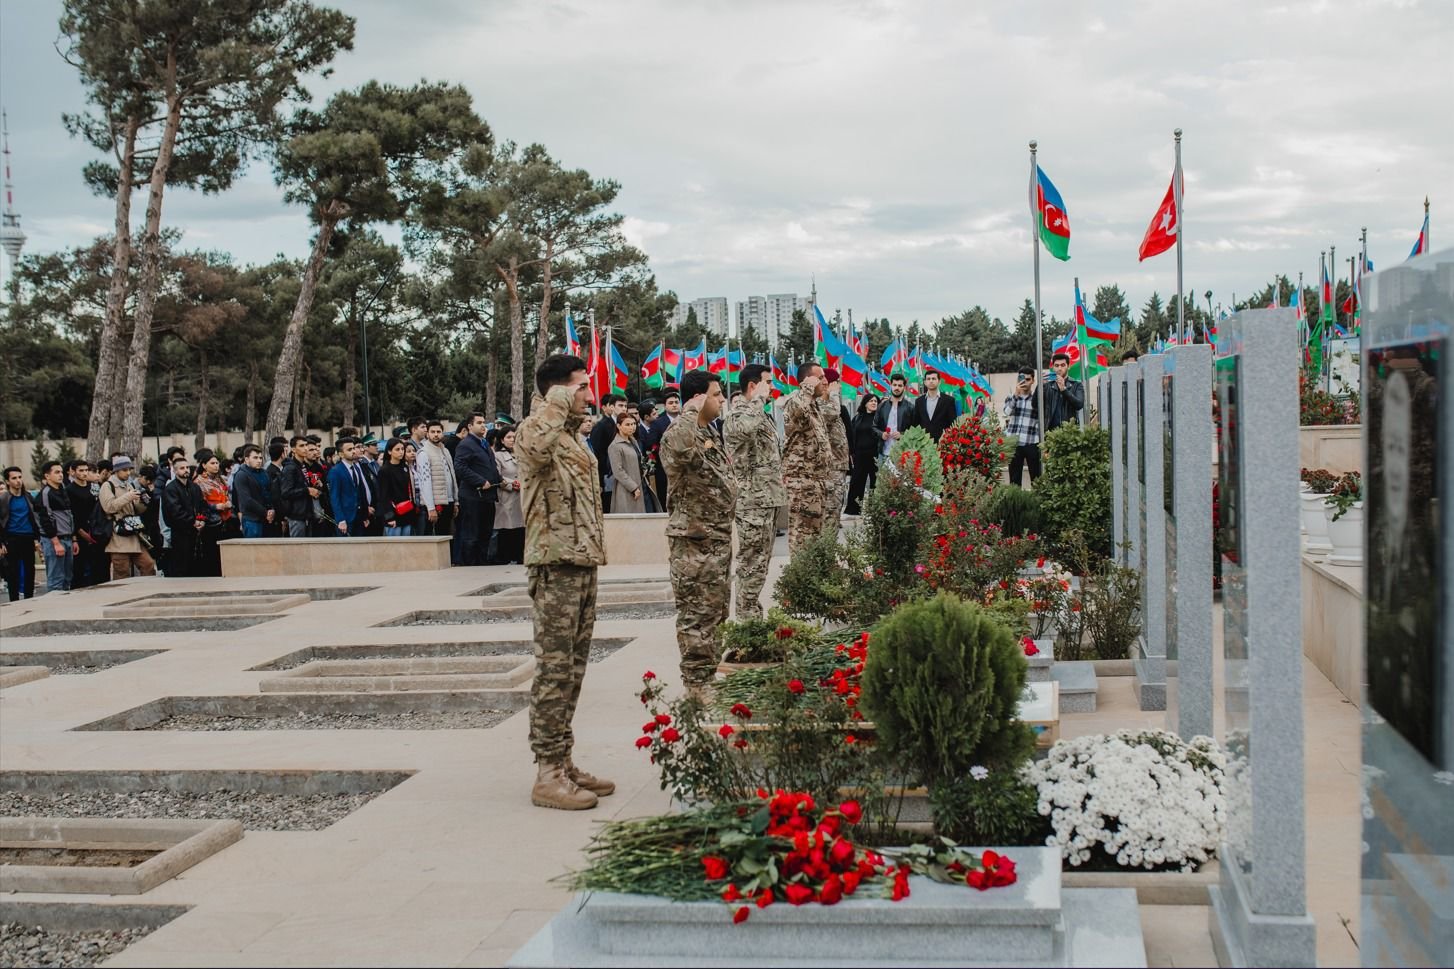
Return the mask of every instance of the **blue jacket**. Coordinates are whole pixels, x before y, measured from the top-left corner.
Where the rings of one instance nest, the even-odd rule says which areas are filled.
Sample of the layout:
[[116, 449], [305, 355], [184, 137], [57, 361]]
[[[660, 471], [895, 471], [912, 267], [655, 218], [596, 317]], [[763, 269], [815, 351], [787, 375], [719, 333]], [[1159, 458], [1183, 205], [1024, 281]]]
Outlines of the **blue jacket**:
[[[497, 501], [497, 490], [502, 481], [492, 450], [480, 439], [471, 434], [461, 440], [455, 451], [455, 468], [462, 501], [476, 499], [491, 502]], [[479, 489], [488, 481], [491, 487], [483, 492]]]
[[328, 493], [335, 523], [348, 523], [350, 534], [360, 529], [363, 518], [360, 495], [349, 467], [341, 460], [328, 471]]

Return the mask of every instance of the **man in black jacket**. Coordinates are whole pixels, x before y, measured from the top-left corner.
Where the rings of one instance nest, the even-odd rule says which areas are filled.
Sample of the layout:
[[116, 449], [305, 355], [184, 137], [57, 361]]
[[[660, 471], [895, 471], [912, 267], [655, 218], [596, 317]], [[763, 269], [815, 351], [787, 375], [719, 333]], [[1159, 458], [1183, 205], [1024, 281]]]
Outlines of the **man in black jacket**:
[[285, 534], [289, 537], [302, 538], [310, 535], [317, 518], [315, 500], [321, 496], [321, 487], [310, 485], [307, 472], [310, 444], [304, 436], [293, 436], [291, 443], [291, 454], [283, 461], [278, 481], [278, 505], [285, 522]]
[[936, 370], [926, 369], [924, 377], [925, 393], [914, 402], [914, 425], [925, 428], [936, 445], [944, 433], [958, 417], [958, 407], [953, 397], [940, 393], [940, 375]]
[[914, 425], [914, 404], [907, 396], [907, 379], [903, 373], [895, 373], [890, 380], [890, 395], [882, 399], [874, 416], [875, 426], [883, 443], [880, 449], [882, 453], [887, 454], [893, 444], [902, 433]]
[[91, 465], [85, 460], [75, 460], [68, 470], [70, 478], [65, 487], [66, 495], [70, 502], [80, 549], [75, 558], [72, 588], [77, 589], [105, 582], [109, 575], [109, 564], [102, 545], [93, 540], [91, 532], [93, 514], [98, 499], [91, 489], [92, 480]]
[[170, 531], [172, 545], [165, 558], [164, 570], [166, 577], [188, 577], [194, 574], [196, 567], [196, 547], [198, 534], [203, 526], [203, 499], [200, 489], [191, 479], [191, 469], [185, 456], [177, 456], [172, 462], [172, 477], [162, 489], [161, 516]]
[[674, 390], [666, 393], [662, 412], [653, 419], [648, 429], [642, 452], [655, 463], [655, 493], [661, 505], [658, 511], [664, 512], [669, 511], [668, 484], [664, 468], [659, 458], [659, 447], [662, 436], [680, 414], [680, 394]]
[[455, 468], [460, 494], [460, 513], [456, 533], [459, 544], [459, 559], [462, 566], [484, 565], [493, 527], [498, 487], [502, 481], [492, 450], [485, 445], [486, 421], [482, 413], [471, 413], [468, 423], [468, 433], [460, 440], [455, 453]]
[[1084, 391], [1082, 382], [1069, 380], [1067, 376], [1070, 363], [1069, 354], [1058, 352], [1052, 356], [1052, 368], [1056, 379], [1044, 386], [1044, 398], [1046, 415], [1045, 428], [1046, 434], [1063, 424], [1074, 420], [1076, 414], [1084, 407]]

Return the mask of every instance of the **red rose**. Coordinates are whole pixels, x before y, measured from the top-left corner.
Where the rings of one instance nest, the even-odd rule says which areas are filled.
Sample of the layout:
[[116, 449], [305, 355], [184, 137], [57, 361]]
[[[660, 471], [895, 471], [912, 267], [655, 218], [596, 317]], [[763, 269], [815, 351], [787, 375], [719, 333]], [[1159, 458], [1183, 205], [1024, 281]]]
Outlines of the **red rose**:
[[983, 891], [990, 887], [987, 879], [986, 874], [983, 870], [976, 869], [969, 872], [966, 876], [966, 884], [970, 887]]
[[654, 719], [643, 725], [642, 730], [642, 734], [649, 734], [655, 732], [660, 726]]
[[738, 749], [744, 749], [748, 747], [749, 743], [746, 738], [740, 737], [737, 740], [733, 741], [733, 746]]
[[780, 640], [791, 638], [794, 634], [794, 630], [790, 627], [780, 627], [776, 632], [776, 638]]
[[656, 722], [664, 726], [670, 724], [672, 718], [666, 714], [658, 714], [654, 717]]
[[855, 824], [859, 823], [862, 817], [862, 809], [860, 804], [855, 800], [848, 800], [841, 803], [838, 808], [838, 811], [849, 824]]
[[854, 894], [862, 879], [862, 874], [856, 870], [852, 870], [843, 874], [842, 878], [845, 896]]
[[788, 690], [794, 694], [801, 695], [805, 689], [803, 682], [799, 679], [796, 678], [789, 681], [787, 685]]
[[801, 905], [812, 900], [814, 896], [812, 889], [799, 883], [790, 883], [784, 887], [784, 893], [787, 901], [794, 905]]
[[722, 899], [726, 902], [738, 901], [743, 897], [737, 886], [730, 882], [727, 887], [721, 894]]
[[646, 681], [652, 680], [656, 678], [656, 674], [648, 669], [643, 675], [643, 680]]
[[902, 868], [895, 876], [891, 896], [891, 900], [898, 901], [910, 896], [907, 874]]
[[679, 732], [674, 728], [669, 727], [661, 733], [661, 739], [667, 743], [674, 743], [681, 739]]
[[733, 705], [730, 709], [731, 715], [739, 718], [745, 720], [751, 719], [752, 715], [751, 709], [744, 704], [739, 702]]
[[843, 838], [837, 838], [831, 847], [829, 855], [834, 864], [841, 866], [853, 859], [855, 850], [851, 842]]
[[733, 915], [733, 924], [739, 924], [747, 920], [749, 916], [749, 908], [746, 906], [740, 906]]
[[724, 858], [709, 855], [702, 858], [707, 880], [711, 881], [726, 878], [729, 870], [728, 862]]
[[719, 729], [718, 732], [721, 737], [726, 738], [730, 736], [735, 732], [733, 727], [729, 724], [722, 724]]
[[636, 739], [635, 746], [638, 748], [645, 748], [651, 746], [652, 742], [651, 738], [648, 736], [643, 736]]
[[771, 888], [764, 888], [755, 901], [758, 908], [763, 909], [771, 905], [774, 901], [773, 893]]
[[824, 905], [834, 905], [843, 898], [843, 887], [842, 882], [838, 875], [832, 873], [824, 882], [819, 900]]

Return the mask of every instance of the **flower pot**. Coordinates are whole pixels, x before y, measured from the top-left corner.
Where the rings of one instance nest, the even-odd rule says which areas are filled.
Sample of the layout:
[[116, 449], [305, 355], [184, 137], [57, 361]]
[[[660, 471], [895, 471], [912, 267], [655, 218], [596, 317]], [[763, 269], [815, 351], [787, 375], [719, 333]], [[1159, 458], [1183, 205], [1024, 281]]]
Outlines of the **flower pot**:
[[1328, 538], [1328, 520], [1324, 510], [1326, 508], [1325, 495], [1310, 492], [1301, 495], [1301, 517], [1303, 530], [1306, 534], [1306, 544], [1308, 551], [1329, 551], [1331, 547]]
[[1363, 541], [1363, 502], [1357, 501], [1337, 521], [1331, 520], [1335, 510], [1331, 507], [1326, 508], [1328, 519], [1328, 534], [1334, 558], [1349, 561], [1361, 561]]

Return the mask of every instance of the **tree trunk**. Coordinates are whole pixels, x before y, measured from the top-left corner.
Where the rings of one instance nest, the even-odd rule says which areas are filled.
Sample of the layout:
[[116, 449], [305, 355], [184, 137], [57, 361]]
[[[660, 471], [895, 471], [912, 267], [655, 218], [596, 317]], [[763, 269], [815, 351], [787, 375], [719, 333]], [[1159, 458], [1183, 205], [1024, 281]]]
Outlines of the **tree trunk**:
[[512, 416], [522, 413], [524, 404], [523, 343], [523, 315], [518, 284], [518, 258], [512, 255], [509, 261], [508, 269], [500, 272], [506, 287], [509, 304], [510, 331], [511, 387], [510, 405]]
[[244, 421], [244, 439], [247, 444], [255, 443], [254, 439], [256, 416], [256, 392], [259, 374], [257, 361], [253, 358], [249, 366], [249, 377], [246, 389]]
[[84, 456], [92, 462], [103, 458], [111, 428], [111, 404], [114, 399], [113, 391], [121, 350], [121, 332], [127, 294], [131, 247], [130, 236], [130, 215], [136, 138], [139, 125], [139, 119], [134, 115], [127, 117], [122, 154], [119, 163], [119, 179], [115, 209], [115, 237], [113, 241], [113, 265], [99, 347], [98, 362]]
[[322, 206], [318, 233], [312, 253], [306, 266], [297, 301], [286, 332], [276, 369], [274, 387], [267, 418], [265, 431], [269, 438], [281, 434], [287, 423], [289, 405], [292, 401], [294, 384], [298, 376], [301, 353], [302, 333], [312, 306], [323, 261], [326, 256], [329, 242], [338, 222], [348, 213], [347, 205], [340, 200], [334, 199]]
[[167, 111], [157, 157], [152, 171], [146, 220], [140, 253], [141, 265], [137, 303], [123, 403], [125, 416], [121, 434], [121, 450], [128, 454], [138, 454], [142, 438], [146, 380], [151, 346], [152, 324], [158, 294], [162, 252], [160, 233], [161, 210], [165, 185], [181, 122], [182, 104], [174, 83], [176, 68], [174, 54], [169, 53]]
[[[484, 411], [487, 418], [493, 420], [493, 415], [497, 413], [498, 399], [498, 341], [494, 338], [497, 331], [492, 328], [487, 344], [487, 367], [483, 401]], [[511, 416], [517, 420], [523, 419], [523, 414], [512, 412]]]
[[307, 434], [307, 425], [305, 403], [303, 388], [309, 378], [308, 366], [305, 360], [301, 370], [299, 379], [294, 381], [292, 408], [295, 423], [294, 430], [294, 436], [302, 436]]
[[130, 341], [130, 331], [118, 335], [117, 345], [118, 361], [113, 374], [112, 390], [110, 394], [110, 413], [108, 421], [107, 439], [110, 445], [106, 455], [121, 450], [121, 438], [125, 415], [125, 387], [127, 376], [127, 368], [121, 356], [121, 348], [128, 345]]
[[535, 369], [538, 370], [548, 355], [549, 347], [549, 323], [552, 298], [553, 240], [547, 240], [542, 269], [542, 295], [540, 305], [539, 323], [534, 355]]
[[206, 431], [209, 401], [209, 376], [206, 350], [201, 350], [199, 363], [200, 379], [195, 430], [193, 453], [205, 447]]
[[346, 360], [344, 375], [343, 426], [354, 426], [356, 399], [356, 376], [358, 368], [358, 328], [351, 312], [346, 325]]

